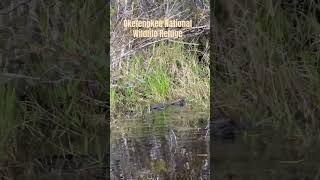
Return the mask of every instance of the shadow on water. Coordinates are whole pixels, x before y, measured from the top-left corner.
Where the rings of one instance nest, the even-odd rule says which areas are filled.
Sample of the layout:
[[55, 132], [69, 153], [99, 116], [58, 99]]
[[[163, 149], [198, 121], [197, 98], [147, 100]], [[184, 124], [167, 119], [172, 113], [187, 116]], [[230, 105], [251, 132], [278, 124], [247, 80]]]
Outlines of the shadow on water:
[[215, 180], [316, 180], [320, 179], [320, 157], [318, 154], [319, 144], [315, 143], [311, 148], [306, 144], [305, 139], [298, 137], [289, 137], [269, 128], [260, 128], [253, 131], [250, 130], [232, 139], [211, 138], [213, 143], [213, 153], [211, 157], [214, 163], [212, 166], [214, 170], [213, 175]]
[[209, 179], [208, 151], [209, 135], [208, 129], [206, 128], [209, 117], [209, 112], [198, 111], [185, 107], [170, 107], [170, 108], [151, 113], [140, 119], [125, 119], [119, 128], [115, 128], [111, 130], [111, 179], [201, 179]]

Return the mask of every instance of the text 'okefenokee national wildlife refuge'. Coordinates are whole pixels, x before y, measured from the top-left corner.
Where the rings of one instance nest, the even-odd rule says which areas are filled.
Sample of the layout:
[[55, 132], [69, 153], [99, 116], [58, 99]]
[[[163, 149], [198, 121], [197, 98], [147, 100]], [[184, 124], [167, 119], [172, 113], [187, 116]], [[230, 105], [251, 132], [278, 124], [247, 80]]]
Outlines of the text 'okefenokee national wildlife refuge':
[[171, 29], [139, 29], [141, 28], [188, 28], [192, 27], [192, 20], [179, 20], [173, 19], [175, 20], [167, 19], [161, 19], [157, 20], [124, 20], [124, 27], [127, 28], [136, 28], [132, 30], [132, 33], [133, 37], [138, 38], [150, 37], [171, 38], [181, 38], [183, 35], [183, 31], [180, 29], [181, 30]]

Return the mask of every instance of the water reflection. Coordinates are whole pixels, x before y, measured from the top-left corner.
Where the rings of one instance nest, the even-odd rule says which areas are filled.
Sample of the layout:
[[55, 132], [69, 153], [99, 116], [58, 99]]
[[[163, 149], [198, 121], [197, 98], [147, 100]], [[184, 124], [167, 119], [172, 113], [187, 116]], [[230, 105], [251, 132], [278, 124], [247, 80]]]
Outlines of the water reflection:
[[236, 137], [232, 140], [223, 140], [212, 137], [213, 153], [211, 157], [213, 161], [214, 174], [213, 172], [214, 179], [221, 180], [280, 180], [312, 180], [319, 179], [320, 175], [320, 157], [318, 154], [320, 148], [318, 143], [312, 144], [312, 148], [303, 141], [307, 140], [299, 137], [289, 137], [278, 131], [273, 130], [269, 128], [260, 128], [253, 131], [249, 131]]
[[113, 128], [111, 132], [111, 179], [202, 179], [209, 179], [208, 150], [209, 137], [208, 136], [207, 121], [209, 117], [209, 112], [198, 111], [188, 108], [176, 107], [152, 113], [143, 118], [137, 119], [127, 119], [121, 124], [121, 128]]

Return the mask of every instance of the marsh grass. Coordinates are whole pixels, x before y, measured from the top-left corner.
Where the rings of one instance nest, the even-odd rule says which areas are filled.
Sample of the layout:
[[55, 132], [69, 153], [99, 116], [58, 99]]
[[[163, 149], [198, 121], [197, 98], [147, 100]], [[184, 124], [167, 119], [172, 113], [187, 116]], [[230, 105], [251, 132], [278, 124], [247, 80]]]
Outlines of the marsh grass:
[[1, 100], [0, 105], [0, 160], [5, 159], [8, 155], [6, 152], [6, 145], [9, 145], [8, 144], [7, 140], [14, 134], [14, 130], [15, 130], [17, 126], [16, 117], [17, 110], [16, 105], [16, 98], [15, 89], [12, 87], [6, 86], [8, 87], [0, 87], [0, 96]]
[[210, 88], [209, 83], [209, 67], [200, 63], [195, 52], [196, 48], [189, 48], [189, 49], [178, 43], [160, 43], [149, 48], [128, 60], [121, 63], [120, 68], [114, 69], [111, 70], [112, 77], [112, 81], [116, 82], [111, 88], [111, 111], [113, 115], [126, 113], [131, 111], [138, 114], [147, 108], [153, 103], [162, 103], [167, 102], [175, 98], [185, 98], [190, 103], [204, 108], [208, 108], [209, 100], [209, 92]]
[[[189, 105], [198, 106], [201, 108], [208, 109], [209, 99], [209, 51], [208, 53], [209, 44], [207, 39], [209, 27], [209, 1], [172, 1], [168, 2], [160, 1], [155, 1], [151, 2], [143, 1], [130, 0], [128, 1], [117, 1], [111, 2], [110, 11], [111, 11], [110, 22], [110, 40], [111, 44], [110, 51], [111, 62], [110, 67], [111, 78], [110, 99], [110, 109], [113, 122], [127, 118], [123, 116], [139, 116], [150, 110], [150, 105], [158, 103], [167, 103], [177, 98], [182, 98], [186, 99]], [[180, 29], [184, 32], [185, 37], [177, 39], [157, 38], [134, 38], [130, 29], [122, 27], [125, 19], [161, 19], [165, 17], [170, 19], [193, 20], [193, 27]]]
[[[107, 131], [105, 115], [107, 107], [108, 89], [108, 64], [105, 52], [106, 31], [108, 26], [106, 1], [33, 1], [24, 6], [20, 6], [8, 14], [1, 14], [2, 36], [0, 43], [2, 47], [6, 48], [0, 63], [0, 75], [1, 79], [0, 86], [0, 130], [1, 150], [7, 151], [10, 147], [4, 142], [13, 137], [16, 142], [14, 156], [17, 164], [29, 164], [21, 169], [21, 174], [32, 174], [36, 175], [39, 171], [39, 167], [45, 165], [37, 163], [37, 159], [53, 155], [69, 154], [86, 156], [93, 162], [97, 162], [101, 165], [105, 164], [108, 150], [107, 145]], [[12, 2], [4, 2], [4, 7], [9, 4]], [[8, 157], [0, 158], [8, 161]], [[12, 6], [17, 5], [13, 1]]]
[[232, 13], [237, 14], [224, 22], [218, 20], [212, 35], [215, 42], [213, 48], [213, 70], [215, 75], [214, 80], [216, 86], [214, 99], [216, 111], [222, 111], [226, 114], [236, 114], [237, 119], [246, 119], [256, 123], [269, 124], [289, 135], [301, 137], [306, 140], [311, 137], [318, 137], [320, 126], [319, 122], [320, 77], [319, 69], [320, 55], [319, 16], [320, 4], [315, 1], [311, 1], [303, 6], [305, 10], [279, 4], [285, 1], [274, 4], [270, 1], [266, 1], [252, 9], [245, 8], [244, 4], [238, 3], [239, 8]]

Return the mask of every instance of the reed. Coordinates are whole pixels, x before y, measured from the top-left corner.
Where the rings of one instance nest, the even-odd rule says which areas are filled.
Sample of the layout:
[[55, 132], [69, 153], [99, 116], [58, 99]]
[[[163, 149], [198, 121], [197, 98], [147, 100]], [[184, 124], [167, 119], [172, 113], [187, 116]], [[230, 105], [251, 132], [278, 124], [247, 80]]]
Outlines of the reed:
[[[190, 104], [204, 108], [208, 108], [209, 100], [209, 93], [210, 89], [209, 82], [209, 66], [200, 63], [197, 57], [195, 48], [189, 50], [179, 43], [160, 43], [145, 50], [145, 52], [135, 56], [127, 61], [123, 61], [120, 66], [121, 68], [111, 69], [112, 81], [117, 83], [111, 86], [111, 110], [112, 114], [124, 114], [132, 111], [138, 114], [153, 103], [167, 102], [168, 101], [178, 97], [186, 98]], [[208, 61], [208, 57], [207, 59], [203, 61]]]
[[[320, 97], [320, 73], [319, 64], [320, 60], [319, 47], [319, 12], [320, 4], [315, 1], [304, 2], [294, 5], [285, 3], [286, 1], [273, 2], [270, 0], [257, 3], [252, 10], [238, 0], [233, 9], [229, 19], [221, 20], [220, 14], [216, 14], [217, 22], [212, 34], [214, 40], [212, 61], [215, 75], [214, 79], [216, 86], [214, 96], [215, 108], [228, 114], [234, 113], [238, 114], [238, 119], [246, 119], [259, 124], [271, 124], [286, 134], [302, 137], [317, 137], [320, 129], [319, 118], [320, 108], [318, 104]], [[228, 9], [220, 12], [228, 12]]]

